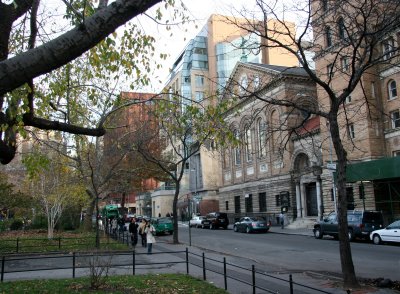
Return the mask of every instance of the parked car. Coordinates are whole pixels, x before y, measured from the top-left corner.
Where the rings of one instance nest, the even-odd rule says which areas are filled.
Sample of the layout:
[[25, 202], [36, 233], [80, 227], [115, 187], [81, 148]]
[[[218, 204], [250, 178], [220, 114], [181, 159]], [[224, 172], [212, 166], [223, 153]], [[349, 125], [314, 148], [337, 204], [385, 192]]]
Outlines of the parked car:
[[378, 230], [371, 232], [370, 237], [374, 244], [379, 244], [383, 242], [400, 242], [400, 220], [397, 220], [386, 227], [386, 228]]
[[160, 218], [152, 218], [150, 221], [150, 222], [154, 227], [156, 231], [156, 235], [168, 233], [171, 234], [173, 234], [173, 224], [171, 218], [167, 217], [162, 217]]
[[239, 221], [234, 224], [233, 230], [236, 232], [244, 232], [248, 233], [255, 232], [266, 232], [269, 230], [270, 226], [269, 224], [264, 218], [260, 217], [241, 217]]
[[229, 224], [229, 220], [226, 213], [218, 212], [210, 212], [212, 213], [208, 213], [202, 221], [202, 228], [205, 228], [216, 229], [221, 227], [226, 230]]
[[[383, 218], [382, 213], [378, 211], [356, 210], [349, 210], [347, 215], [348, 227], [348, 236], [350, 241], [357, 237], [365, 239], [369, 238], [370, 233], [375, 230], [383, 227]], [[323, 220], [316, 223], [313, 230], [315, 238], [320, 239], [325, 235], [330, 235], [337, 239], [338, 237], [338, 222], [336, 213], [332, 212], [325, 218]]]
[[195, 216], [190, 220], [189, 225], [190, 227], [194, 227], [199, 228], [197, 227], [202, 227], [202, 222], [205, 217], [203, 216]]

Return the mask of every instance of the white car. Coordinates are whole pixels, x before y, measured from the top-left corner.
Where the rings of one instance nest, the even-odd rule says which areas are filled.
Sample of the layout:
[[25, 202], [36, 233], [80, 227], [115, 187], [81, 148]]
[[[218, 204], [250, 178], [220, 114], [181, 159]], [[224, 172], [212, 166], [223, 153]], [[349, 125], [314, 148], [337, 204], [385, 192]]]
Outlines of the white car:
[[400, 220], [397, 220], [385, 228], [383, 229], [372, 231], [370, 235], [370, 239], [372, 240], [374, 244], [379, 244], [383, 242], [400, 242]]
[[197, 228], [202, 226], [202, 221], [204, 218], [204, 216], [195, 216], [190, 220], [189, 225], [191, 227], [195, 227]]

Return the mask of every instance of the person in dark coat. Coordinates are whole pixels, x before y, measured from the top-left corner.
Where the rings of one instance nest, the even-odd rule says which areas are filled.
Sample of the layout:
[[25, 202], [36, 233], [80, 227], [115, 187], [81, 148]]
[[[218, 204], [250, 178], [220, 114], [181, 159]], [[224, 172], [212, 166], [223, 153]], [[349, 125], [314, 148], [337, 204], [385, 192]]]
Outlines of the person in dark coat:
[[136, 219], [133, 217], [130, 224], [129, 225], [129, 232], [131, 235], [132, 248], [133, 246], [134, 250], [136, 246], [138, 241], [138, 224], [136, 223]]

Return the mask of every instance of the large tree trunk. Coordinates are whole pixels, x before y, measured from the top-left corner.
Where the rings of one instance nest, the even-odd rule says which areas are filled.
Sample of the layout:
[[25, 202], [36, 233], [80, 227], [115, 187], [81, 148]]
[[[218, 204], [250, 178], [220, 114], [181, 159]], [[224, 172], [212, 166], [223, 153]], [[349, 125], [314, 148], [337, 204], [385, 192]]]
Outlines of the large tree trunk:
[[339, 128], [337, 120], [337, 114], [329, 118], [331, 136], [337, 157], [337, 167], [336, 171], [337, 175], [337, 187], [338, 191], [337, 208], [337, 213], [339, 226], [338, 230], [339, 240], [340, 256], [343, 278], [345, 288], [355, 288], [360, 287], [356, 277], [348, 235], [347, 208], [346, 181], [347, 153], [343, 146], [342, 142], [340, 138]]
[[173, 203], [173, 226], [174, 230], [173, 235], [173, 243], [175, 244], [179, 244], [178, 224], [177, 206], [179, 193], [180, 191], [180, 182], [176, 181], [175, 183], [176, 185]]
[[95, 208], [96, 202], [96, 198], [94, 197], [92, 192], [88, 190], [86, 190], [86, 191], [89, 196], [91, 200], [90, 204], [86, 212], [86, 215], [84, 220], [83, 229], [86, 232], [91, 232], [92, 230], [92, 218]]

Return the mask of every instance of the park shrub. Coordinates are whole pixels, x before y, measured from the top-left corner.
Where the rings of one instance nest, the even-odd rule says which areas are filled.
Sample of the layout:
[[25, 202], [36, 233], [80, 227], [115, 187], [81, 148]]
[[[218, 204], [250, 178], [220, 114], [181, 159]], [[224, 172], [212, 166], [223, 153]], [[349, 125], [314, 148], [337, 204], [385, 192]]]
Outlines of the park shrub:
[[22, 219], [14, 219], [11, 224], [10, 226], [10, 230], [14, 231], [16, 230], [20, 230], [22, 229], [24, 224]]

